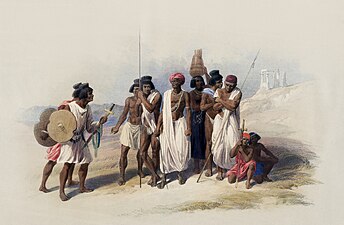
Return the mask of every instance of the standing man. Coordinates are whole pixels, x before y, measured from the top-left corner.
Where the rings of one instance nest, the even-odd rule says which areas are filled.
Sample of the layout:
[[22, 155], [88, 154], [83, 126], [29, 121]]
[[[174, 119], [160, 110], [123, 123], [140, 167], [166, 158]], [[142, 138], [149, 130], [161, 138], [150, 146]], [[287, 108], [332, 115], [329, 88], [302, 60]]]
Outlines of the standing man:
[[[148, 183], [148, 184], [152, 186], [156, 186], [160, 178], [157, 173], [159, 164], [159, 147], [160, 149], [158, 138], [152, 133], [155, 131], [157, 122], [160, 114], [160, 110], [162, 99], [161, 94], [155, 89], [154, 85], [151, 80], [153, 78], [150, 76], [143, 76], [140, 81], [141, 83], [141, 91], [138, 92], [138, 97], [141, 101], [142, 107], [142, 127], [140, 137], [140, 149], [141, 163], [139, 166], [141, 172], [142, 170], [142, 165], [144, 161], [146, 167], [150, 170], [152, 177]], [[148, 149], [151, 144], [152, 151], [152, 159], [148, 154]]]
[[[125, 124], [122, 130], [120, 138], [121, 148], [121, 154], [119, 163], [120, 171], [120, 177], [118, 183], [120, 186], [126, 184], [125, 176], [125, 172], [128, 162], [127, 157], [129, 149], [139, 150], [140, 136], [141, 115], [142, 111], [141, 106], [141, 102], [138, 97], [139, 85], [139, 79], [135, 79], [134, 84], [130, 87], [129, 92], [134, 94], [134, 96], [128, 97], [125, 101], [125, 106], [123, 111], [116, 125], [111, 129], [111, 133], [116, 134], [119, 130], [120, 127], [127, 118], [129, 112], [128, 120]], [[138, 171], [138, 175], [143, 177], [142, 167], [140, 168], [141, 160], [140, 156], [139, 151], [137, 151]]]
[[231, 165], [230, 164], [230, 151], [233, 147], [240, 139], [240, 112], [239, 105], [241, 100], [242, 94], [239, 88], [237, 88], [237, 77], [233, 75], [228, 75], [224, 81], [225, 87], [216, 91], [214, 95], [215, 99], [214, 109], [217, 110], [223, 109], [221, 113], [217, 114], [214, 120], [212, 139], [212, 147], [213, 159], [218, 168], [218, 174], [216, 178], [219, 180], [223, 180], [224, 176], [224, 169], [229, 169]]
[[90, 107], [88, 103], [93, 101], [93, 90], [88, 83], [85, 83], [80, 86], [80, 91], [78, 100], [70, 102], [65, 108], [65, 110], [69, 110], [75, 117], [77, 126], [73, 136], [71, 140], [67, 142], [62, 144], [60, 154], [57, 163], [65, 163], [60, 173], [60, 199], [63, 201], [70, 200], [66, 195], [64, 190], [68, 175], [68, 172], [74, 162], [80, 164], [80, 168], [78, 173], [80, 182], [79, 192], [85, 193], [94, 191], [85, 187], [85, 182], [88, 171], [88, 167], [92, 159], [90, 151], [86, 143], [84, 135], [84, 131], [91, 133], [100, 127], [99, 126], [107, 121], [107, 117], [101, 117], [99, 122], [94, 122], [92, 116], [92, 112]]
[[[39, 191], [46, 193], [50, 192], [49, 191], [46, 187], [46, 183], [48, 179], [51, 174], [53, 169], [57, 162], [57, 160], [60, 154], [61, 148], [61, 143], [58, 143], [53, 146], [48, 148], [47, 153], [47, 157], [48, 161], [45, 166], [43, 170], [41, 185], [40, 184]], [[83, 83], [78, 83], [74, 85], [73, 86], [74, 90], [72, 94], [73, 99], [71, 100], [63, 101], [58, 108], [58, 110], [62, 110], [65, 109], [68, 103], [78, 100], [80, 90], [79, 88], [82, 84]], [[70, 186], [78, 184], [78, 182], [72, 180], [72, 175], [74, 170], [75, 164], [72, 164], [69, 171], [68, 170], [67, 186]], [[45, 136], [48, 137], [48, 134]]]
[[[189, 94], [181, 89], [181, 87], [185, 82], [185, 78], [183, 74], [179, 73], [170, 74], [169, 80], [172, 86], [172, 90], [169, 90], [164, 93], [163, 111], [160, 115], [157, 127], [155, 131], [155, 135], [159, 136], [161, 130], [160, 144], [161, 142], [160, 159], [160, 169], [163, 174], [163, 179], [158, 188], [164, 188], [166, 181], [166, 174], [177, 171], [179, 183], [181, 185], [185, 183], [185, 179], [183, 176], [182, 171], [186, 170], [190, 156], [190, 149], [191, 147], [189, 137], [191, 134], [191, 124], [190, 101]], [[186, 112], [186, 119], [184, 116], [184, 108]]]
[[[254, 132], [250, 132], [250, 146], [253, 150], [253, 158], [256, 162], [256, 170], [253, 179], [259, 184], [263, 182], [264, 181], [271, 182], [272, 180], [267, 176], [270, 172], [275, 164], [279, 161], [278, 158], [261, 143], [258, 142], [261, 138], [258, 134]], [[266, 156], [262, 156], [261, 152], [264, 152]]]
[[199, 175], [200, 171], [200, 160], [205, 160], [205, 148], [206, 144], [205, 139], [204, 120], [205, 112], [200, 110], [200, 105], [202, 97], [202, 92], [204, 88], [205, 84], [204, 79], [200, 76], [196, 76], [191, 79], [190, 87], [195, 89], [189, 93], [190, 97], [191, 113], [192, 114], [191, 119], [192, 128], [191, 143], [191, 156], [194, 162], [194, 173]]
[[206, 178], [212, 176], [212, 161], [213, 163], [211, 150], [212, 144], [212, 136], [214, 119], [215, 117], [221, 110], [215, 110], [213, 107], [215, 103], [214, 95], [216, 90], [223, 87], [221, 86], [223, 85], [222, 76], [217, 69], [210, 72], [211, 77], [208, 83], [209, 87], [211, 88], [206, 88], [203, 90], [201, 103], [200, 105], [200, 109], [205, 112], [205, 141], [206, 139], [205, 155], [207, 160], [209, 156], [210, 158], [206, 166], [207, 170], [205, 174]]

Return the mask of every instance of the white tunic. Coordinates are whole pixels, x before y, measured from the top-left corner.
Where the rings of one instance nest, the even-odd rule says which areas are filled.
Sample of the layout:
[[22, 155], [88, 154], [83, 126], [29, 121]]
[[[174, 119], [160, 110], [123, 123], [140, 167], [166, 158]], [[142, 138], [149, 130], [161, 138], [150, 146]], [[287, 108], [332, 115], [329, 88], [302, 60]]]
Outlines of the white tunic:
[[[214, 119], [212, 138], [212, 146], [213, 160], [216, 165], [222, 168], [230, 169], [233, 164], [231, 163], [230, 159], [230, 151], [235, 144], [237, 143], [240, 138], [240, 110], [238, 105], [235, 111], [231, 112], [231, 111], [225, 108], [222, 109], [224, 113], [223, 118], [218, 113]], [[232, 100], [241, 92], [239, 88], [235, 88], [231, 93], [228, 99]], [[218, 97], [218, 91], [216, 91], [214, 97]]]
[[[150, 135], [155, 131], [156, 127], [155, 115], [154, 112], [149, 112], [145, 107], [143, 103], [142, 102], [142, 106], [143, 110], [141, 120], [142, 118], [142, 124], [145, 128], [146, 127], [148, 135]], [[148, 102], [152, 103], [155, 97], [156, 95], [157, 97], [158, 92], [154, 92], [150, 94], [147, 99], [148, 101]]]
[[160, 142], [161, 146], [160, 155], [160, 170], [164, 173], [169, 173], [177, 171], [180, 172], [187, 169], [189, 160], [191, 155], [191, 149], [190, 138], [184, 135], [187, 128], [186, 120], [183, 116], [176, 121], [172, 121], [171, 104], [171, 94], [172, 90], [169, 90], [164, 93], [163, 114], [163, 130], [160, 136]]
[[62, 143], [60, 156], [57, 161], [59, 163], [75, 163], [82, 164], [89, 163], [93, 160], [88, 146], [84, 147], [85, 143], [84, 132], [91, 132], [97, 128], [96, 122], [93, 122], [92, 114], [91, 109], [88, 104], [85, 109], [81, 107], [74, 101], [68, 104], [71, 111], [76, 118], [77, 126], [75, 133], [76, 133], [72, 138], [73, 141], [69, 141], [64, 143]]

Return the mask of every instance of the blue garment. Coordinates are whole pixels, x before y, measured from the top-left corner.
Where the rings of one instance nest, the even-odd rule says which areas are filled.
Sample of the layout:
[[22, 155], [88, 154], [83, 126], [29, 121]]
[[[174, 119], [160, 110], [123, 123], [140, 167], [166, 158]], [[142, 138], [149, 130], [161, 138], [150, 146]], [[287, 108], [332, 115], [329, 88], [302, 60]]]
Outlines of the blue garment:
[[191, 143], [191, 157], [197, 159], [205, 159], [205, 145], [206, 147], [205, 130], [204, 124], [205, 116], [205, 112], [202, 111], [198, 112], [192, 111], [192, 119], [191, 123], [192, 128]]
[[256, 162], [256, 169], [254, 175], [254, 176], [258, 176], [263, 174], [264, 172], [264, 163], [262, 162]]

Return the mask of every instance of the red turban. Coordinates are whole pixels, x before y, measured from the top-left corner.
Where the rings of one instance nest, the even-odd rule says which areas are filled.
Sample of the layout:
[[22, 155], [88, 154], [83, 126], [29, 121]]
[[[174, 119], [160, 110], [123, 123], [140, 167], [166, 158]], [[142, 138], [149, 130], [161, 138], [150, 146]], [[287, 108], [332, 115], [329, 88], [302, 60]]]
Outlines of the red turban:
[[233, 83], [237, 83], [237, 77], [234, 75], [228, 75], [225, 80], [226, 82]]
[[244, 132], [242, 136], [242, 137], [247, 139], [250, 140], [250, 136], [251, 137], [249, 133]]
[[181, 80], [182, 84], [181, 82], [182, 86], [185, 82], [185, 78], [183, 74], [181, 73], [173, 73], [175, 74], [171, 74], [169, 78], [169, 81], [172, 82], [172, 80], [176, 78]]

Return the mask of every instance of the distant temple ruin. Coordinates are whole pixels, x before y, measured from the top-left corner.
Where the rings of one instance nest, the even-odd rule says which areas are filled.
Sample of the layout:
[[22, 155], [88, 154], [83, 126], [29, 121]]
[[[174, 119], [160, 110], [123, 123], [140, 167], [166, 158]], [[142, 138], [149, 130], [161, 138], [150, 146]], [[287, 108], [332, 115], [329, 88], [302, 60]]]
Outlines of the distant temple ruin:
[[262, 69], [260, 73], [261, 77], [260, 89], [267, 90], [280, 87], [285, 87], [287, 86], [286, 77], [286, 72], [281, 72], [279, 69], [275, 70]]

